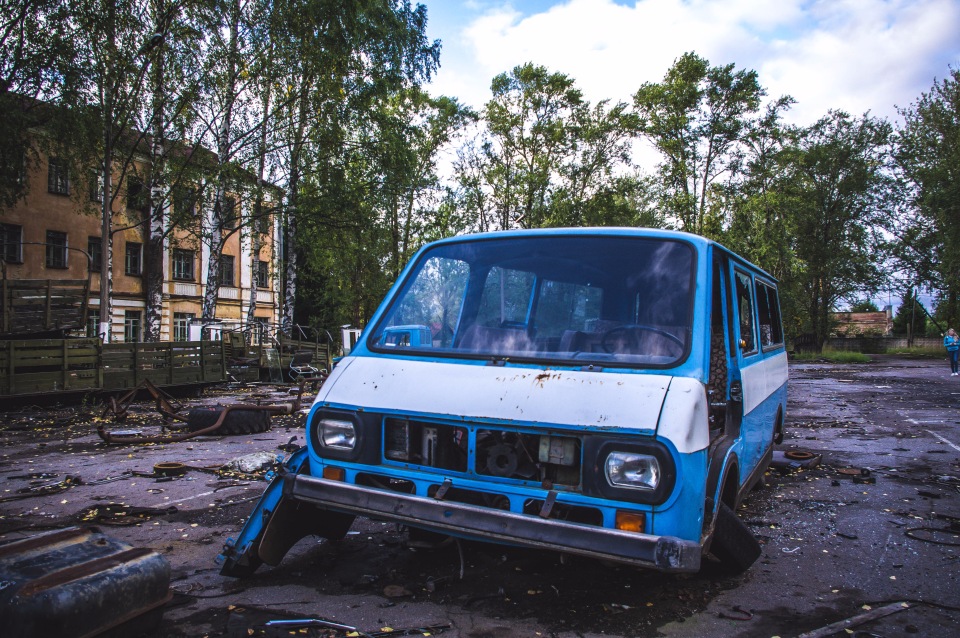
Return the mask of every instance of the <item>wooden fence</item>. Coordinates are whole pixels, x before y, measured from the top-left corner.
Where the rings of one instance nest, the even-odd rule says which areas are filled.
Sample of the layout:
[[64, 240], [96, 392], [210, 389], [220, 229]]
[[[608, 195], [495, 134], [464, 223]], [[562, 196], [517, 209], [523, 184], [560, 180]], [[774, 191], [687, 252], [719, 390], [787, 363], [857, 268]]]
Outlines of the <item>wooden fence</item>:
[[102, 385], [102, 371], [100, 367], [100, 339], [59, 339], [55, 340], [22, 340], [0, 341], [0, 395], [6, 396], [49, 392], [99, 389]]
[[0, 283], [0, 332], [7, 334], [33, 333], [54, 330], [82, 328], [89, 297], [89, 280], [36, 280], [32, 279], [10, 280], [4, 278]]
[[158, 386], [216, 383], [226, 380], [226, 366], [223, 344], [214, 341], [147, 343], [123, 343], [103, 344], [96, 338], [77, 339], [0, 341], [0, 397], [68, 391], [109, 391], [135, 387], [147, 378]]
[[223, 344], [218, 341], [194, 341], [190, 342], [125, 343], [110, 343], [102, 346], [103, 390], [112, 390], [136, 387], [147, 378], [157, 386], [165, 386], [224, 382], [226, 367]]

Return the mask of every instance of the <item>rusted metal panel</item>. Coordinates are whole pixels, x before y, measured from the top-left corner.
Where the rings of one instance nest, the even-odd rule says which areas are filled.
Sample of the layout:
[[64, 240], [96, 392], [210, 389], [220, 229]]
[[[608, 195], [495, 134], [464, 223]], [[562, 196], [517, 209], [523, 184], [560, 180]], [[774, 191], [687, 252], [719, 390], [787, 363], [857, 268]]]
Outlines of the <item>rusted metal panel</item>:
[[166, 560], [153, 550], [134, 547], [103, 534], [96, 528], [74, 527], [41, 534], [0, 547], [0, 617], [0, 624], [9, 638], [34, 636], [81, 637], [94, 636], [111, 629], [124, 633], [127, 628], [140, 630], [159, 619], [161, 608], [170, 598], [170, 568]]

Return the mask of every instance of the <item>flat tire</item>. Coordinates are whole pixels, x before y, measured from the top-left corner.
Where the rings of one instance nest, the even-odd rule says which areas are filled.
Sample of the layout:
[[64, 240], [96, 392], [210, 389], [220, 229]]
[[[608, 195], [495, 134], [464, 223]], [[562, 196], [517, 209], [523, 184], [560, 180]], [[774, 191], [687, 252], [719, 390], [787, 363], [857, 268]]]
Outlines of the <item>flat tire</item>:
[[761, 555], [762, 549], [759, 542], [750, 530], [729, 506], [721, 502], [718, 508], [710, 552], [718, 559], [725, 569], [735, 573], [740, 573], [747, 570]]

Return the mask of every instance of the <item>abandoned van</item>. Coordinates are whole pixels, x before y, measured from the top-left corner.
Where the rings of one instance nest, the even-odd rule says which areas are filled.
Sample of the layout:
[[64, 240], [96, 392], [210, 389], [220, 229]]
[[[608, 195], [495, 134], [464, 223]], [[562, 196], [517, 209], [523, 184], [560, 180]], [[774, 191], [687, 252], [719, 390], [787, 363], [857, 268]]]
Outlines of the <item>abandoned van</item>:
[[786, 403], [787, 363], [775, 279], [716, 243], [694, 235], [655, 229], [537, 229], [474, 235], [438, 241], [419, 251], [394, 285], [354, 349], [337, 365], [322, 387], [307, 418], [307, 446], [290, 456], [237, 538], [228, 541], [221, 556], [224, 575], [246, 576], [264, 562], [275, 565], [301, 537], [312, 534], [334, 539], [346, 534], [356, 515], [397, 522], [414, 529], [519, 546], [545, 549], [669, 572], [696, 572], [707, 554], [735, 569], [746, 569], [761, 552], [757, 541], [734, 513], [743, 496], [761, 479], [782, 433]]

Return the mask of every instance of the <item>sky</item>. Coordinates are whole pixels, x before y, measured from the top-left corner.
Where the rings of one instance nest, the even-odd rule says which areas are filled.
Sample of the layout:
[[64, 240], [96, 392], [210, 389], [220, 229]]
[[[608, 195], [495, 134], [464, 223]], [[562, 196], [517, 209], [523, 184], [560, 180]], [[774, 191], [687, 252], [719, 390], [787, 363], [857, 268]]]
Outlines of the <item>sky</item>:
[[792, 124], [810, 125], [832, 108], [898, 120], [897, 107], [907, 107], [953, 68], [960, 68], [960, 0], [513, 0], [419, 0], [428, 10], [428, 38], [442, 40], [441, 68], [428, 88], [432, 94], [452, 96], [479, 110], [489, 98], [491, 78], [528, 61], [570, 76], [592, 104], [603, 99], [628, 102], [643, 82], [658, 82], [676, 59], [691, 50], [716, 66], [733, 63], [736, 69], [755, 69], [770, 98], [790, 95], [797, 101], [785, 119]]

